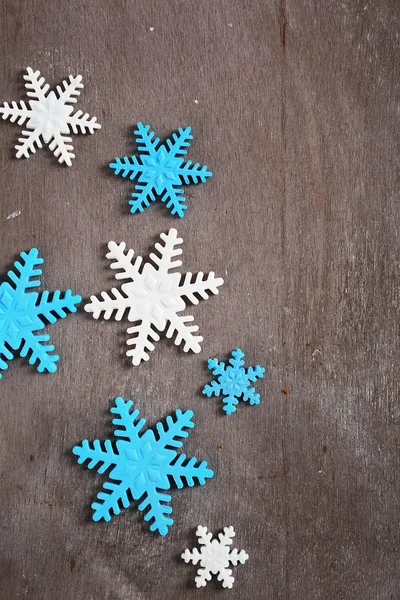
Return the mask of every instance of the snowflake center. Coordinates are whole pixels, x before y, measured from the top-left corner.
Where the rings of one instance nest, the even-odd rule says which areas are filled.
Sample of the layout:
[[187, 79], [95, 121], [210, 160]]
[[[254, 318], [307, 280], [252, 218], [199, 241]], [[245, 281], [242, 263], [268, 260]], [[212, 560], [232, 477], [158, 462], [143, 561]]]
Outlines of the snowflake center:
[[64, 104], [62, 100], [57, 97], [54, 91], [51, 91], [45, 99], [40, 101], [30, 101], [30, 105], [32, 112], [28, 127], [34, 129], [39, 129], [46, 144], [51, 140], [55, 133], [60, 133], [65, 134], [69, 132], [67, 120], [73, 110], [72, 106]]
[[229, 552], [230, 550], [228, 546], [223, 546], [219, 541], [214, 539], [210, 544], [202, 547], [202, 561], [204, 567], [208, 568], [214, 574], [215, 574], [230, 566], [229, 565]]
[[27, 313], [27, 309], [31, 308], [34, 305], [37, 294], [31, 294], [36, 297], [31, 299], [29, 296], [24, 296], [23, 300], [16, 303], [16, 306], [13, 306], [14, 300], [13, 295], [6, 290], [3, 291], [0, 285], [0, 332], [7, 336], [9, 342], [13, 341], [14, 342], [19, 338], [21, 338], [21, 328], [32, 326], [35, 322], [33, 318]]
[[149, 483], [159, 485], [165, 480], [164, 465], [167, 460], [165, 456], [159, 452], [154, 447], [155, 444], [148, 440], [138, 448], [127, 447], [124, 451], [124, 455], [130, 473], [129, 474], [134, 480], [136, 486], [143, 486]]
[[142, 156], [143, 163], [146, 167], [146, 177], [153, 182], [157, 194], [161, 194], [167, 184], [173, 185], [181, 183], [176, 171], [183, 159], [178, 159], [169, 155], [165, 147], [161, 146], [152, 156]]
[[171, 273], [165, 276], [160, 277], [159, 272], [155, 270], [153, 266], [147, 263], [144, 268], [141, 278], [136, 284], [125, 284], [122, 289], [135, 298], [137, 303], [136, 307], [139, 318], [150, 318], [154, 323], [162, 328], [165, 326], [166, 313], [170, 311], [175, 313], [184, 309], [185, 304], [182, 298], [176, 295], [181, 277], [180, 273]]
[[244, 369], [242, 368], [238, 369], [230, 366], [227, 368], [223, 378], [224, 393], [235, 393], [240, 395], [244, 391], [242, 390], [248, 386], [248, 378]]

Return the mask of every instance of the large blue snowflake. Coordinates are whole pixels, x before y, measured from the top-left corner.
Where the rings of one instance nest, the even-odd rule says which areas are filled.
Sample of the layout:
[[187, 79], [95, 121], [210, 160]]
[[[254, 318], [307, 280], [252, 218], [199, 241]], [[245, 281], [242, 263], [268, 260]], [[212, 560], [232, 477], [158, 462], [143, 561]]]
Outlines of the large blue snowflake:
[[230, 365], [226, 366], [224, 362], [219, 362], [216, 358], [208, 360], [208, 368], [218, 377], [203, 388], [203, 394], [209, 397], [213, 395], [217, 396], [223, 395], [224, 410], [228, 415], [236, 411], [236, 407], [242, 395], [244, 401], [249, 401], [250, 405], [260, 404], [260, 396], [250, 384], [258, 379], [263, 377], [265, 369], [258, 365], [254, 367], [243, 368], [244, 362], [244, 353], [238, 348], [233, 351], [229, 360]]
[[73, 447], [73, 453], [78, 456], [79, 465], [89, 459], [88, 469], [96, 469], [100, 475], [111, 467], [108, 481], [104, 483], [103, 491], [98, 494], [98, 501], [92, 504], [94, 521], [104, 520], [109, 522], [113, 514], [118, 515], [122, 507], [128, 508], [132, 500], [142, 500], [138, 507], [140, 511], [147, 511], [144, 518], [147, 522], [153, 519], [150, 529], [166, 536], [173, 520], [170, 516], [173, 508], [169, 505], [172, 497], [159, 491], [171, 489], [171, 479], [178, 488], [193, 486], [196, 480], [202, 485], [214, 474], [205, 461], [198, 464], [195, 457], [188, 459], [185, 454], [177, 454], [174, 448], [180, 448], [183, 443], [178, 438], [188, 438], [188, 433], [185, 429], [194, 427], [192, 420], [193, 412], [176, 410], [174, 416], [167, 416], [165, 427], [161, 421], [156, 424], [157, 435], [150, 429], [140, 433], [146, 422], [143, 418], [138, 421], [139, 410], [131, 411], [134, 402], [118, 397], [110, 412], [118, 416], [111, 422], [119, 428], [114, 431], [115, 436], [121, 438], [114, 444], [109, 439], [102, 443], [97, 439], [92, 442], [84, 440], [81, 445]]
[[165, 204], [172, 214], [183, 218], [186, 208], [185, 199], [182, 184], [205, 182], [206, 178], [211, 177], [212, 173], [207, 170], [207, 166], [200, 167], [199, 163], [194, 164], [190, 161], [184, 162], [184, 157], [192, 139], [191, 128], [179, 128], [178, 133], [174, 133], [165, 143], [160, 143], [159, 138], [155, 138], [155, 133], [150, 130], [150, 125], [145, 126], [139, 122], [135, 131], [137, 145], [140, 154], [139, 158], [133, 157], [118, 158], [109, 165], [116, 175], [120, 175], [124, 178], [128, 177], [132, 180], [139, 178], [130, 202], [132, 213], [141, 212], [150, 205], [150, 201], [156, 201], [156, 194]]
[[71, 289], [62, 293], [58, 290], [54, 292], [51, 298], [49, 292], [45, 291], [40, 294], [36, 292], [28, 292], [29, 289], [40, 285], [39, 277], [43, 272], [36, 267], [44, 262], [36, 248], [32, 248], [28, 253], [20, 252], [21, 261], [14, 262], [15, 272], [10, 270], [7, 275], [11, 282], [4, 281], [0, 286], [0, 371], [8, 369], [7, 360], [12, 360], [17, 352], [23, 357], [29, 356], [29, 364], [33, 365], [37, 362], [37, 368], [39, 372], [47, 371], [53, 374], [57, 369], [56, 362], [60, 357], [50, 353], [54, 350], [54, 346], [46, 343], [51, 339], [48, 334], [33, 335], [45, 327], [46, 321], [52, 324], [59, 318], [64, 318], [68, 315], [65, 311], [76, 312], [76, 306], [81, 300], [80, 296], [72, 294]]

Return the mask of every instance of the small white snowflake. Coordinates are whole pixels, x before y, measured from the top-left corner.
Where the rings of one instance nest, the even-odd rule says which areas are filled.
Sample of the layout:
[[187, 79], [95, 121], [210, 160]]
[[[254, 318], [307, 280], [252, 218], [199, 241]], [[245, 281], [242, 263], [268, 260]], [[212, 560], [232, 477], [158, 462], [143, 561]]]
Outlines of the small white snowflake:
[[158, 254], [151, 253], [148, 261], [142, 266], [143, 259], [139, 255], [133, 262], [134, 250], [130, 249], [125, 253], [126, 243], [117, 244], [112, 241], [108, 243], [109, 253], [105, 256], [114, 261], [110, 268], [123, 270], [115, 275], [116, 279], [131, 280], [122, 285], [120, 290], [113, 288], [110, 293], [102, 291], [100, 299], [91, 295], [91, 302], [83, 307], [97, 320], [102, 313], [107, 321], [113, 314], [116, 321], [120, 321], [127, 310], [128, 322], [141, 322], [127, 329], [127, 333], [133, 336], [127, 340], [128, 346], [133, 346], [125, 353], [132, 358], [133, 365], [138, 365], [143, 361], [149, 360], [149, 353], [155, 349], [153, 342], [160, 339], [158, 332], [166, 331], [167, 338], [175, 337], [174, 342], [177, 346], [184, 340], [183, 351], [200, 352], [202, 337], [194, 334], [199, 328], [195, 325], [188, 325], [195, 317], [178, 315], [186, 308], [185, 298], [193, 304], [199, 304], [198, 296], [203, 299], [208, 299], [210, 294], [218, 294], [218, 287], [223, 284], [223, 278], [216, 278], [212, 271], [207, 276], [200, 272], [192, 279], [192, 273], [183, 274], [169, 271], [182, 265], [181, 261], [174, 258], [183, 252], [176, 247], [184, 241], [177, 236], [177, 229], [170, 229], [168, 234], [161, 233], [160, 237], [163, 242], [154, 244]]
[[230, 549], [235, 533], [233, 526], [225, 527], [223, 533], [218, 534], [219, 540], [212, 538], [212, 533], [207, 531], [207, 527], [198, 526], [196, 532], [200, 546], [201, 544], [200, 552], [196, 547], [191, 550], [187, 549], [181, 554], [182, 559], [187, 563], [191, 562], [195, 565], [200, 561], [200, 567], [195, 578], [196, 587], [204, 587], [211, 580], [212, 576], [218, 573], [217, 581], [221, 581], [224, 588], [232, 588], [234, 581], [232, 574], [232, 569], [228, 568], [231, 564], [235, 566], [239, 563], [244, 564], [249, 557], [247, 553], [243, 550], [239, 552], [236, 548]]
[[61, 86], [57, 86], [57, 94], [53, 91], [48, 92], [50, 87], [40, 75], [39, 71], [33, 71], [31, 67], [27, 67], [27, 73], [24, 77], [28, 97], [33, 99], [28, 101], [29, 107], [22, 100], [19, 106], [15, 100], [10, 104], [6, 102], [0, 108], [0, 113], [3, 119], [9, 119], [13, 123], [17, 121], [20, 126], [26, 122], [27, 130], [22, 131], [22, 137], [18, 139], [19, 144], [15, 145], [17, 158], [24, 157], [28, 158], [30, 153], [36, 153], [36, 148], [42, 148], [42, 140], [47, 144], [59, 162], [71, 166], [74, 157], [71, 137], [66, 137], [72, 130], [73, 134], [89, 132], [93, 134], [95, 129], [101, 128], [95, 117], [91, 118], [80, 110], [74, 113], [72, 104], [76, 103], [81, 89], [85, 86], [81, 83], [82, 75], [69, 76], [69, 81], [63, 81]]

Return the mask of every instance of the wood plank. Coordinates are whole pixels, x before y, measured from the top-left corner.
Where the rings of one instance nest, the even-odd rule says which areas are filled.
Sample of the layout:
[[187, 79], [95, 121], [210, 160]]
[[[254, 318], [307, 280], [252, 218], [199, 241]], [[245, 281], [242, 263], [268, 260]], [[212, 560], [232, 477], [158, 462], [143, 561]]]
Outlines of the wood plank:
[[[216, 531], [231, 523], [236, 529], [238, 547], [248, 550], [249, 562], [236, 568], [231, 600], [247, 596], [275, 600], [396, 599], [399, 591], [398, 377], [399, 147], [399, 1], [220, 0], [64, 2], [3, 0], [0, 6], [0, 99], [8, 101], [22, 98], [22, 74], [27, 65], [40, 70], [52, 86], [71, 74], [82, 73], [84, 86], [78, 107], [98, 117], [103, 129], [92, 136], [74, 136], [76, 159], [71, 168], [60, 166], [45, 148], [27, 160], [15, 160], [13, 147], [20, 132], [19, 126], [1, 122], [0, 161], [2, 188], [0, 208], [1, 272], [6, 272], [19, 252], [36, 245], [45, 259], [43, 289], [72, 288], [86, 298], [114, 284], [104, 255], [108, 240], [123, 241], [145, 254], [161, 232], [175, 226], [184, 240], [184, 266], [192, 272], [213, 270], [227, 280], [219, 296], [192, 309], [205, 340], [201, 355], [187, 355], [163, 339], [149, 362], [133, 369], [124, 358], [125, 324], [95, 322], [83, 310], [48, 329], [61, 357], [57, 374], [40, 376], [22, 359], [13, 360], [0, 385], [2, 423], [0, 429], [0, 597], [36, 600], [127, 600], [212, 598], [221, 585], [215, 581], [197, 593], [193, 583], [196, 567], [183, 564], [179, 553], [195, 544], [195, 530], [199, 522]], [[185, 452], [207, 459], [217, 474], [205, 487], [172, 492], [175, 523], [166, 539], [151, 534], [137, 511], [125, 511], [109, 523], [92, 523], [90, 507], [103, 479], [76, 465], [70, 449], [82, 439], [104, 438], [110, 433], [109, 406], [117, 395], [133, 399], [150, 425], [177, 408], [194, 409], [196, 426], [185, 446]], [[116, 156], [134, 153], [132, 133], [137, 120], [150, 124], [162, 138], [180, 126], [192, 126], [194, 138], [188, 157], [211, 167], [213, 180], [188, 189], [189, 207], [184, 220], [173, 219], [159, 202], [141, 215], [129, 215], [128, 197], [132, 186], [111, 176], [106, 165]], [[239, 345], [251, 364], [262, 363], [268, 371], [257, 387], [264, 399], [259, 407], [240, 406], [236, 414], [225, 418], [217, 401], [203, 397], [199, 391], [209, 378], [205, 362], [210, 354], [224, 358]]]

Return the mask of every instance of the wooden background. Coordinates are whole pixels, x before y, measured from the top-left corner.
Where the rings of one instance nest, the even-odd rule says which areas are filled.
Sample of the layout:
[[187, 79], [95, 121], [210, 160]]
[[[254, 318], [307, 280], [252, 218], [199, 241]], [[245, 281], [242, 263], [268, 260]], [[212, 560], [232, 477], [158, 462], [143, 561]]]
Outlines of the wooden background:
[[[103, 128], [92, 136], [74, 136], [76, 159], [71, 169], [58, 164], [46, 148], [27, 160], [15, 160], [13, 147], [20, 133], [19, 126], [1, 122], [0, 167], [2, 186], [0, 210], [1, 272], [7, 272], [19, 252], [36, 245], [45, 259], [43, 289], [72, 289], [86, 298], [114, 285], [105, 255], [108, 240], [123, 241], [145, 255], [160, 232], [175, 226], [184, 240], [184, 267], [192, 271], [213, 269], [226, 280], [220, 294], [192, 309], [205, 340], [201, 355], [187, 355], [164, 339], [158, 343], [150, 361], [134, 369], [124, 357], [126, 322], [97, 322], [82, 311], [48, 328], [61, 359], [56, 375], [40, 375], [22, 359], [15, 359], [1, 382], [0, 598], [40, 600], [186, 600], [228, 594], [232, 600], [246, 597], [276, 600], [399, 599], [399, 406], [398, 401], [399, 121], [399, 0], [180, 0], [80, 0], [2, 0], [0, 12], [0, 101], [23, 99], [23, 71], [28, 65], [40, 70], [52, 86], [71, 74], [82, 73], [85, 86], [77, 106], [98, 118]], [[108, 410], [117, 394], [133, 400], [151, 425], [177, 408], [194, 409], [196, 426], [185, 445], [186, 452], [208, 460], [217, 475], [203, 487], [173, 491], [174, 525], [166, 539], [150, 533], [137, 510], [126, 510], [108, 524], [92, 522], [90, 506], [104, 479], [76, 464], [70, 449], [83, 438], [106, 438], [111, 432]], [[132, 131], [138, 120], [150, 124], [162, 138], [180, 126], [192, 125], [195, 138], [187, 158], [209, 165], [215, 176], [207, 184], [187, 188], [189, 208], [183, 221], [175, 218], [158, 202], [140, 216], [129, 214], [128, 197], [133, 185], [113, 176], [107, 166], [111, 159], [135, 152]], [[200, 523], [216, 531], [231, 523], [237, 530], [237, 545], [250, 553], [248, 564], [237, 567], [234, 589], [225, 593], [215, 581], [202, 590], [194, 588], [195, 567], [184, 564], [179, 553], [195, 544], [195, 527]], [[250, 362], [266, 366], [266, 378], [256, 386], [263, 398], [260, 407], [242, 406], [229, 418], [220, 413], [220, 403], [199, 393], [209, 378], [205, 360], [215, 353], [221, 358], [240, 345]]]

